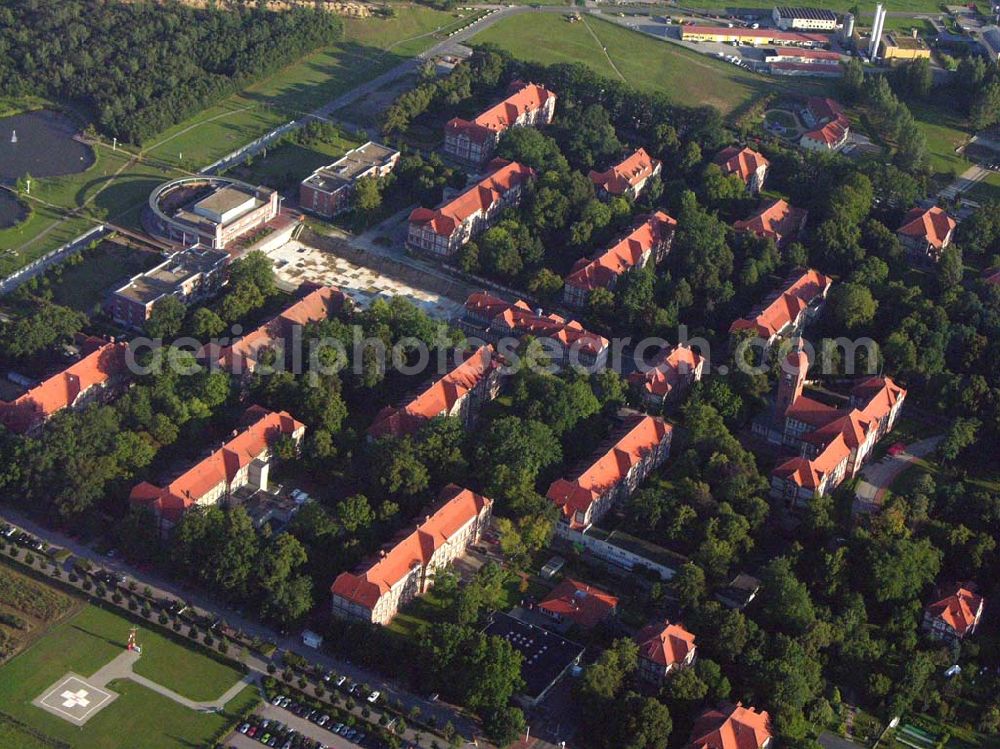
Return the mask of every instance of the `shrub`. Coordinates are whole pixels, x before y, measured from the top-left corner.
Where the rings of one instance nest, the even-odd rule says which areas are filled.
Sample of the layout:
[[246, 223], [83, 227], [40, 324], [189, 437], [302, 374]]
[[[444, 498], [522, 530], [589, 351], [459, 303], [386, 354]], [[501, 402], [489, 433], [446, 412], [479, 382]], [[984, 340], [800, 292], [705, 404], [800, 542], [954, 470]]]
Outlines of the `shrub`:
[[229, 645], [224, 639], [220, 639], [217, 646], [218, 651], [222, 654], [226, 654], [229, 649]]
[[210, 633], [206, 633], [203, 640], [204, 644], [208, 647], [212, 647], [214, 644], [214, 639]]
[[116, 604], [120, 604], [122, 600], [122, 598], [121, 594], [116, 591], [112, 594], [112, 601]]
[[196, 640], [199, 634], [199, 633], [196, 627], [192, 625], [189, 630], [188, 633], [189, 638]]
[[134, 612], [138, 610], [139, 606], [135, 599], [130, 598], [128, 603], [128, 607], [130, 611]]
[[272, 663], [268, 663], [266, 668], [268, 674], [274, 674], [276, 671], [276, 666]]
[[93, 586], [92, 582], [88, 579], [84, 579], [82, 585], [83, 589], [86, 591], [90, 591]]
[[180, 621], [175, 619], [172, 624], [172, 629], [176, 632], [180, 632], [182, 626]]
[[325, 696], [326, 692], [323, 686], [319, 685], [314, 686], [314, 691], [317, 697], [321, 699]]
[[165, 626], [168, 623], [169, 619], [166, 613], [161, 612], [158, 617], [158, 623]]
[[79, 578], [76, 574], [71, 572], [68, 577], [69, 581], [74, 584], [79, 582]]

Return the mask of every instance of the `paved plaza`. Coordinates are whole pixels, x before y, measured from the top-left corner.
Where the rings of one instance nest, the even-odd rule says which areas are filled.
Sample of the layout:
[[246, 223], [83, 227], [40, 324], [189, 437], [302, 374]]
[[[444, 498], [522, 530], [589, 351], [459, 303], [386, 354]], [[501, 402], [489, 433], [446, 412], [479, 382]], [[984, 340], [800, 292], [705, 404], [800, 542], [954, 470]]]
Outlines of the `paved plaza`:
[[362, 308], [366, 308], [377, 298], [405, 297], [433, 318], [449, 321], [461, 312], [462, 304], [430, 291], [418, 288], [353, 263], [330, 252], [308, 246], [294, 240], [268, 253], [274, 265], [276, 275], [281, 280], [294, 285], [309, 281], [335, 286], [349, 296]]

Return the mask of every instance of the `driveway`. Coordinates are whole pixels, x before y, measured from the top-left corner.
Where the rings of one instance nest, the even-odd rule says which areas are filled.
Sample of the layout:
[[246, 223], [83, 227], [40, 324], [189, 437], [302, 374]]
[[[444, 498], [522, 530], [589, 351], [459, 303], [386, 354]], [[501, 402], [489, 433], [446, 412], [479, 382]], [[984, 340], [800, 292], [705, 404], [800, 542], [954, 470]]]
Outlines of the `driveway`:
[[868, 465], [861, 471], [861, 480], [858, 484], [853, 509], [854, 514], [864, 513], [869, 514], [880, 508], [885, 494], [895, 479], [918, 458], [924, 458], [931, 454], [943, 437], [939, 435], [912, 443], [902, 452], [894, 456], [888, 454], [879, 461]]

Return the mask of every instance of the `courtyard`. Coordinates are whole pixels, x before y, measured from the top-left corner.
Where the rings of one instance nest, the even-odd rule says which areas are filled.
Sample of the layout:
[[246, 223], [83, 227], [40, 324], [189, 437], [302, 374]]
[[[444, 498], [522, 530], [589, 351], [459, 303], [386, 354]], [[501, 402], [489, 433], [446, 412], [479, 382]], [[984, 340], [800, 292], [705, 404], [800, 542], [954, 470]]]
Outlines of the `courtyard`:
[[303, 282], [308, 281], [329, 285], [339, 288], [361, 308], [367, 308], [377, 298], [389, 299], [395, 296], [404, 296], [431, 317], [441, 320], [451, 320], [462, 310], [462, 303], [448, 297], [388, 276], [370, 268], [356, 264], [328, 250], [318, 248], [293, 240], [269, 253], [278, 279], [291, 287], [296, 287]]

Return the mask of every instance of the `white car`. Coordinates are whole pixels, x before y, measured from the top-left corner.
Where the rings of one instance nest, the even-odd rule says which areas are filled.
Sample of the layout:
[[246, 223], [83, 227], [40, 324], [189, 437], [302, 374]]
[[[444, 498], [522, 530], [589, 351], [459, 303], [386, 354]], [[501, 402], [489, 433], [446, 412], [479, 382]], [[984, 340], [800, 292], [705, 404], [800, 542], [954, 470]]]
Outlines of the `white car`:
[[370, 703], [376, 703], [380, 696], [380, 691], [373, 691], [369, 696], [367, 701]]

